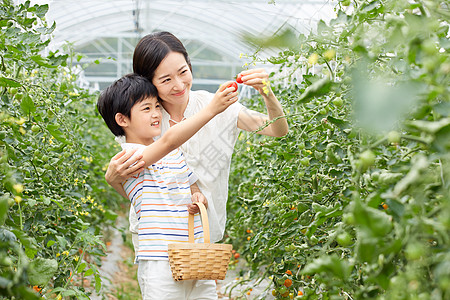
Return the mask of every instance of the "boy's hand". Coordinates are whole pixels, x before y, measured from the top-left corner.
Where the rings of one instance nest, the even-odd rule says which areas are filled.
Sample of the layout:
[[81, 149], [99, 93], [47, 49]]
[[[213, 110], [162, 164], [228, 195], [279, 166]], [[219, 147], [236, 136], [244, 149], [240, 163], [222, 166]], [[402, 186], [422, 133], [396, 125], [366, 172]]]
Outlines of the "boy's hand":
[[[142, 157], [142, 155], [137, 155], [131, 159], [130, 159], [136, 151], [138, 149], [134, 149], [130, 150], [123, 150], [115, 155], [110, 161], [105, 176], [106, 181], [112, 186], [115, 184], [120, 184], [128, 178], [143, 171], [144, 161], [139, 161]], [[132, 164], [137, 163], [134, 165]]]
[[[192, 202], [201, 202], [206, 206], [204, 207], [208, 208], [208, 205], [206, 197], [200, 192], [196, 192], [192, 194], [191, 198]], [[189, 213], [191, 214], [195, 214], [199, 213], [199, 207], [196, 205], [192, 204], [188, 204], [187, 208]]]
[[271, 92], [270, 86], [269, 75], [265, 70], [265, 69], [260, 68], [258, 69], [254, 69], [243, 71], [238, 75], [242, 75], [241, 78], [243, 84], [250, 86], [256, 89], [261, 95], [266, 96]]
[[209, 105], [211, 110], [214, 114], [218, 114], [222, 112], [227, 108], [238, 100], [238, 93], [234, 86], [232, 86], [232, 85], [234, 81], [227, 81], [219, 87], [212, 100]]

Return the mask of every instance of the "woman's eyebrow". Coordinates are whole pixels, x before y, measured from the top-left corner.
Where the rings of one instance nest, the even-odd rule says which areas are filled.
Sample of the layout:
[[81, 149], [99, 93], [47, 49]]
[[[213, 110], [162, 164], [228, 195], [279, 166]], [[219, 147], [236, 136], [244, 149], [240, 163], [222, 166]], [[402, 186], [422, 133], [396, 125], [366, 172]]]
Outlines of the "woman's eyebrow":
[[[158, 78], [158, 80], [160, 80], [167, 77], [171, 77], [170, 76], [168, 73], [167, 75], [163, 75]], [[185, 64], [181, 66], [177, 71], [178, 72], [185, 68], [186, 66], [187, 68], [187, 64]]]

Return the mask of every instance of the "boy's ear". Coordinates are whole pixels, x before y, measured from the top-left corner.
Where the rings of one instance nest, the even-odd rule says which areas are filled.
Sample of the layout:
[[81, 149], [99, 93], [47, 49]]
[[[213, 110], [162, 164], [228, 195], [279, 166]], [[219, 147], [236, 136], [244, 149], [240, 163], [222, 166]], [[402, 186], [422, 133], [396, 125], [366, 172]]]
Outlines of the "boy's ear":
[[118, 125], [122, 127], [127, 127], [128, 125], [128, 118], [124, 115], [120, 113], [117, 113], [115, 116], [115, 120]]

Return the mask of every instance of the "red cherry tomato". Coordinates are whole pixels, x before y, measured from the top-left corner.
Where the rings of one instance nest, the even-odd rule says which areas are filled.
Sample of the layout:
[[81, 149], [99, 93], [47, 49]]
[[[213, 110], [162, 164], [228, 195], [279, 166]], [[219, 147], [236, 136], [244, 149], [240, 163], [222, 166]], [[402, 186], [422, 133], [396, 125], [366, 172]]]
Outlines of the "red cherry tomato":
[[235, 88], [234, 89], [235, 92], [238, 88], [238, 87], [236, 82], [235, 82], [231, 83], [231, 84], [227, 86], [227, 88], [231, 87]]
[[236, 80], [236, 82], [242, 84], [243, 83], [242, 78], [242, 74], [238, 74]]

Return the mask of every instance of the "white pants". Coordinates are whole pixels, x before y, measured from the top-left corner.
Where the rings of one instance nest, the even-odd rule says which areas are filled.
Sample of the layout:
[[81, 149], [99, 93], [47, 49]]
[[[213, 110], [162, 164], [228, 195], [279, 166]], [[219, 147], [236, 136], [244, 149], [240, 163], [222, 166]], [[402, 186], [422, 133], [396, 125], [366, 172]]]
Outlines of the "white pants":
[[143, 299], [144, 300], [214, 300], [218, 299], [216, 288], [216, 284], [214, 280], [196, 280], [174, 281], [170, 268], [169, 262], [164, 260], [140, 260], [138, 267], [138, 279]]

